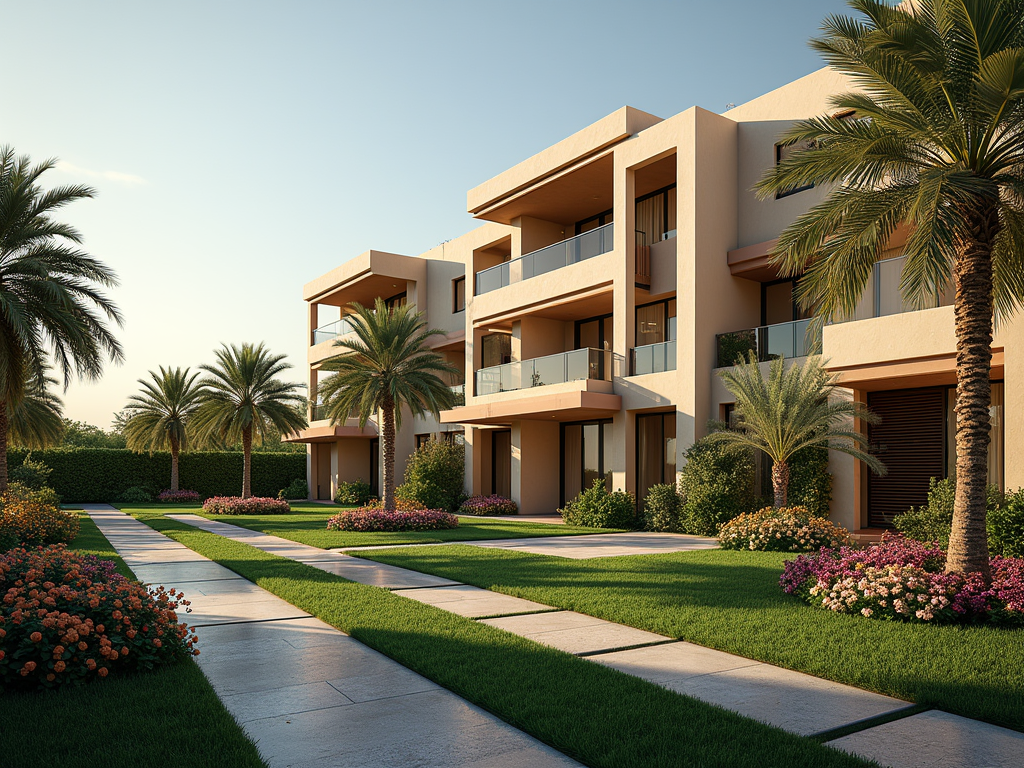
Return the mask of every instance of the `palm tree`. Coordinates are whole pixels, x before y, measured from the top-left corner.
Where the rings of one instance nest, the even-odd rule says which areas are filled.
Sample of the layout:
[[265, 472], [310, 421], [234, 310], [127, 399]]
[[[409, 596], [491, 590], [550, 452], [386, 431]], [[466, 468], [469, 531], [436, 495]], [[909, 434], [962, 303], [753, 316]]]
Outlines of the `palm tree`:
[[261, 343], [257, 345], [245, 343], [240, 346], [226, 344], [216, 351], [217, 364], [200, 366], [208, 375], [198, 383], [203, 390], [201, 402], [193, 418], [197, 436], [205, 442], [231, 443], [241, 440], [243, 451], [243, 471], [242, 498], [251, 498], [251, 455], [254, 436], [261, 443], [272, 429], [291, 434], [307, 425], [301, 407], [305, 399], [297, 392], [299, 385], [279, 380], [276, 376], [292, 366], [284, 361], [285, 355], [274, 355]]
[[947, 570], [989, 573], [985, 518], [993, 319], [1010, 317], [1024, 299], [1024, 27], [1018, 0], [919, 0], [893, 8], [877, 0], [850, 0], [862, 18], [829, 17], [822, 38], [811, 43], [835, 69], [847, 75], [858, 92], [838, 95], [831, 101], [836, 114], [797, 122], [783, 138], [808, 144], [767, 173], [756, 189], [764, 196], [807, 183], [830, 185], [827, 198], [793, 223], [781, 236], [773, 258], [786, 276], [802, 275], [797, 292], [801, 304], [826, 319], [852, 315], [879, 255], [898, 225], [909, 224], [901, 286], [904, 298], [916, 307], [927, 306], [951, 285], [955, 290], [956, 378], [956, 491]]
[[6, 452], [14, 409], [25, 396], [34, 377], [44, 379], [48, 356], [61, 374], [65, 390], [74, 376], [96, 380], [102, 373], [104, 357], [120, 363], [124, 353], [106, 323], [122, 324], [121, 316], [115, 306], [99, 289], [117, 285], [114, 273], [93, 257], [77, 248], [83, 238], [75, 228], [52, 219], [52, 213], [71, 202], [94, 196], [95, 190], [83, 185], [60, 186], [45, 190], [39, 186], [39, 178], [56, 164], [52, 159], [33, 165], [27, 156], [17, 157], [11, 147], [0, 147], [0, 491], [6, 490], [8, 479]]
[[433, 336], [444, 335], [444, 331], [427, 329], [422, 315], [409, 304], [389, 309], [379, 297], [372, 310], [355, 302], [350, 305], [354, 338], [340, 338], [334, 344], [346, 352], [324, 364], [323, 369], [336, 372], [319, 386], [319, 393], [332, 423], [343, 424], [352, 412], [358, 412], [359, 425], [363, 428], [372, 416], [380, 414], [383, 475], [383, 504], [385, 509], [394, 510], [394, 474], [396, 430], [401, 427], [401, 413], [404, 406], [414, 417], [429, 413], [435, 415], [455, 405], [455, 395], [441, 375], [456, 376], [461, 372], [426, 345]]
[[867, 437], [849, 427], [854, 417], [873, 423], [879, 420], [860, 403], [846, 398], [837, 391], [837, 377], [826, 370], [819, 356], [809, 356], [802, 365], [788, 365], [782, 356], [771, 359], [766, 380], [754, 353], [750, 353], [749, 358], [720, 373], [723, 382], [735, 398], [737, 415], [740, 419], [738, 429], [712, 433], [708, 439], [763, 451], [772, 459], [772, 478], [775, 507], [786, 507], [790, 474], [788, 462], [792, 456], [803, 448], [816, 447], [840, 451], [863, 461], [879, 474], [885, 474], [885, 467], [877, 458], [867, 453]]
[[42, 377], [35, 371], [27, 384], [24, 396], [16, 403], [8, 405], [8, 433], [10, 444], [31, 449], [40, 449], [58, 445], [61, 441], [64, 431], [63, 404], [59, 396], [53, 393], [50, 388], [57, 385], [58, 381], [47, 374], [48, 366], [44, 366]]
[[195, 383], [201, 373], [191, 373], [189, 368], [166, 368], [159, 366], [159, 374], [149, 371], [150, 380], [139, 379], [143, 392], [129, 397], [122, 431], [129, 449], [139, 452], [169, 449], [171, 454], [171, 471], [170, 490], [179, 491], [179, 452], [188, 448], [187, 424], [198, 407], [202, 396], [202, 389]]

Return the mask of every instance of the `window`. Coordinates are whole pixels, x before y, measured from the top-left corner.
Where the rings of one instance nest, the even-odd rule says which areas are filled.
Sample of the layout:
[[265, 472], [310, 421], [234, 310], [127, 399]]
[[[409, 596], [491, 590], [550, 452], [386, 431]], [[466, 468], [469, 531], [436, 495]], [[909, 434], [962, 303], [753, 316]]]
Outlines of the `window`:
[[492, 430], [491, 479], [491, 493], [511, 499], [511, 461], [512, 457], [511, 430]]
[[430, 434], [415, 434], [415, 450], [419, 451], [418, 450], [430, 442], [431, 436]]
[[575, 322], [575, 349], [592, 348], [607, 351], [611, 350], [613, 346], [613, 316], [609, 314]]
[[636, 199], [635, 208], [635, 231], [643, 234], [643, 245], [650, 245], [673, 236], [676, 229], [676, 184], [666, 187]]
[[635, 326], [635, 346], [643, 346], [676, 340], [676, 298], [666, 300], [636, 307]]
[[465, 445], [465, 434], [463, 430], [455, 430], [451, 431], [442, 432], [440, 436], [443, 441], [451, 445]]
[[636, 457], [637, 465], [636, 482], [637, 492], [636, 496], [638, 504], [642, 504], [649, 490], [653, 485], [665, 483], [675, 485], [676, 481], [676, 412], [641, 414], [636, 415]]
[[583, 220], [576, 222], [575, 227], [575, 234], [579, 235], [604, 225], [612, 222], [613, 218], [613, 210], [610, 209], [601, 213]]
[[606, 488], [611, 492], [610, 430], [613, 423], [609, 420], [601, 421], [563, 424], [561, 431], [561, 462], [562, 466], [561, 499], [563, 505], [578, 496], [581, 491], [592, 486], [595, 480], [603, 479]]
[[[784, 144], [777, 144], [775, 148], [777, 165], [788, 159], [796, 152], [812, 148], [814, 143], [808, 142], [801, 142], [797, 143], [791, 142]], [[775, 199], [779, 199], [813, 188], [814, 184], [810, 184], [778, 192]]]
[[487, 368], [510, 362], [511, 358], [511, 335], [502, 333], [484, 335], [481, 340], [481, 368]]
[[464, 276], [454, 280], [452, 284], [453, 308], [454, 313], [460, 312], [465, 310], [466, 302], [466, 279]]
[[385, 300], [385, 306], [391, 311], [397, 307], [406, 305], [407, 301], [407, 296], [406, 292], [402, 292], [386, 299]]

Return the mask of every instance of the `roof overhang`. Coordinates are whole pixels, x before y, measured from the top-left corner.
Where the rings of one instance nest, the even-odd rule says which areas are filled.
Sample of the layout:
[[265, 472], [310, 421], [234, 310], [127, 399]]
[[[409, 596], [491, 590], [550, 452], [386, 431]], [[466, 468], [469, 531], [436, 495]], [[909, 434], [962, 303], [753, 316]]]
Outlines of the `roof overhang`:
[[333, 442], [339, 439], [349, 438], [362, 439], [370, 439], [379, 437], [377, 431], [368, 424], [367, 427], [331, 425], [309, 427], [297, 433], [283, 437], [281, 441], [292, 443], [316, 443]]
[[582, 390], [577, 390], [546, 395], [538, 394], [469, 405], [441, 412], [440, 422], [446, 425], [450, 423], [492, 425], [506, 424], [519, 420], [566, 421], [575, 421], [610, 417], [622, 409], [622, 396], [612, 394]]

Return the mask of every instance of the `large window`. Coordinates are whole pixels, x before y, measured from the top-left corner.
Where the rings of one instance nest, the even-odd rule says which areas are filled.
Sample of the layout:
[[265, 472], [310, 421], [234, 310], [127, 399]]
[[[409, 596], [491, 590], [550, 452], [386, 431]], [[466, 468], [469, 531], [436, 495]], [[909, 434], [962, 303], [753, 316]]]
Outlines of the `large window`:
[[511, 358], [511, 335], [502, 333], [484, 335], [481, 340], [481, 367], [486, 368], [510, 362]]
[[664, 483], [676, 485], [676, 412], [669, 413], [637, 414], [636, 419], [637, 502], [642, 504], [651, 486]]
[[385, 300], [385, 304], [388, 309], [392, 310], [400, 306], [406, 305], [407, 301], [407, 292], [402, 292], [386, 299]]
[[563, 505], [578, 496], [581, 491], [592, 486], [595, 480], [603, 479], [607, 489], [611, 491], [611, 463], [608, 454], [610, 447], [610, 431], [613, 423], [609, 420], [577, 423], [562, 424], [562, 466], [561, 501]]
[[643, 346], [676, 340], [676, 300], [672, 298], [667, 300], [636, 307], [635, 335], [636, 339], [635, 346]]
[[650, 245], [673, 236], [676, 229], [676, 185], [674, 184], [636, 199], [635, 208], [635, 232], [643, 234], [644, 245]]
[[575, 333], [575, 349], [581, 349], [590, 348], [608, 351], [613, 348], [613, 316], [609, 314], [576, 322]]
[[[1004, 454], [1005, 424], [1004, 407], [1005, 393], [1004, 382], [1000, 381], [991, 383], [991, 401], [989, 410], [991, 422], [991, 427], [988, 460], [988, 483], [1004, 489]], [[945, 453], [947, 477], [955, 477], [956, 463], [955, 412], [956, 393], [955, 388], [951, 387], [946, 390], [946, 421], [945, 425], [946, 441]]]
[[575, 227], [575, 235], [579, 235], [605, 225], [612, 222], [613, 218], [613, 210], [610, 209], [601, 213], [583, 220], [576, 222]]

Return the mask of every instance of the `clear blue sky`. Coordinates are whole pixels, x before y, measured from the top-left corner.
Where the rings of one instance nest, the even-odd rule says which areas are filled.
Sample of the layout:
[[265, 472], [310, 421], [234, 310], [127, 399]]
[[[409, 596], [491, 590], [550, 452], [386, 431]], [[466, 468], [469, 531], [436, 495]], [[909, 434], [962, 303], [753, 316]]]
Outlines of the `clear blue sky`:
[[294, 380], [303, 380], [305, 329], [301, 285], [369, 248], [415, 254], [474, 228], [465, 206], [466, 190], [626, 104], [666, 118], [694, 105], [721, 112], [822, 66], [807, 44], [827, 14], [844, 10], [839, 0], [681, 2], [566, 0], [439, 2], [207, 2], [153, 3], [5, 2], [1, 8], [4, 83], [0, 109], [0, 142], [38, 159], [56, 155], [67, 165], [49, 175], [51, 183], [86, 182], [98, 188], [98, 198], [66, 208], [65, 218], [84, 231], [86, 249], [117, 270], [123, 284], [112, 293], [127, 318], [121, 337], [128, 359], [94, 384], [75, 383], [65, 395], [68, 416], [105, 427], [145, 373], [159, 364], [193, 366], [209, 360], [220, 342], [263, 341], [294, 363]]

